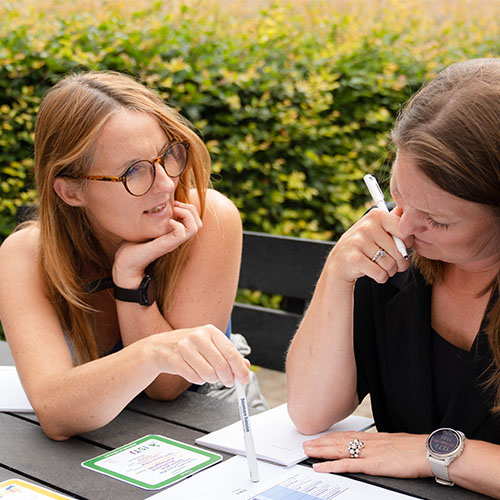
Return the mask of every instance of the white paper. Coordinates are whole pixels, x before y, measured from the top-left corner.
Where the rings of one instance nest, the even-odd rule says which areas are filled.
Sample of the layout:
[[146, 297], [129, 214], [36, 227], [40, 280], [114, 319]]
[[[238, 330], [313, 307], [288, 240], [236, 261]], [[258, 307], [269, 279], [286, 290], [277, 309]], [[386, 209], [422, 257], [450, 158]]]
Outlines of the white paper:
[[259, 461], [260, 482], [252, 483], [249, 478], [247, 459], [240, 456], [236, 456], [228, 460], [214, 466], [149, 498], [156, 500], [274, 500], [286, 498], [297, 500], [335, 499], [346, 500], [368, 499], [373, 500], [400, 500], [414, 498], [393, 491], [344, 477], [331, 474], [316, 473], [312, 468], [300, 465], [296, 465], [288, 468], [265, 462]]
[[[273, 409], [254, 415], [250, 418], [253, 437], [257, 454], [257, 458], [288, 466], [296, 464], [307, 458], [303, 449], [303, 442], [320, 436], [328, 432], [359, 431], [365, 430], [373, 425], [373, 420], [365, 417], [355, 416], [350, 416], [334, 425], [322, 433], [306, 436], [299, 433], [288, 414], [286, 403]], [[241, 421], [237, 422], [221, 429], [196, 439], [197, 444], [234, 454], [245, 455], [245, 449]]]
[[21, 383], [15, 366], [0, 366], [0, 411], [23, 412], [33, 412], [33, 409], [26, 395]]

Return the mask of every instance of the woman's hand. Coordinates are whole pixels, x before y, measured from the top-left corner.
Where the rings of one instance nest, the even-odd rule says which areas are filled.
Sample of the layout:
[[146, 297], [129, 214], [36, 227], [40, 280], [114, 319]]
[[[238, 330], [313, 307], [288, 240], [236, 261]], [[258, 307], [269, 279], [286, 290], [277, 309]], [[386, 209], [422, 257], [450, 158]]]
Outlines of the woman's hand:
[[138, 286], [144, 275], [144, 270], [151, 262], [172, 251], [186, 241], [192, 238], [202, 227], [202, 222], [197, 210], [194, 205], [175, 201], [173, 209], [173, 217], [170, 221], [170, 229], [166, 234], [145, 243], [138, 243], [126, 242], [122, 244], [116, 253], [113, 268], [113, 282], [125, 288]]
[[[400, 209], [396, 208], [390, 214], [378, 209], [373, 209], [363, 217], [348, 230], [344, 234], [336, 244], [328, 260], [328, 266], [345, 281], [352, 283], [362, 276], [368, 276], [380, 283], [386, 282], [388, 278], [399, 272], [406, 270], [409, 265], [409, 261], [405, 260], [397, 248], [392, 236], [397, 236], [403, 239], [403, 235], [398, 230], [400, 213]], [[382, 256], [377, 261], [373, 260], [379, 250], [383, 250]], [[412, 238], [406, 238], [405, 244], [410, 247], [413, 243]]]
[[154, 354], [157, 361], [159, 372], [167, 372], [171, 374], [179, 375], [188, 381], [195, 384], [202, 384], [206, 382], [214, 383], [220, 380], [225, 386], [233, 386], [235, 378], [244, 384], [250, 381], [249, 367], [250, 363], [242, 357], [234, 345], [219, 329], [212, 325], [207, 325], [199, 327], [178, 330], [157, 334], [149, 337], [153, 343]]
[[[310, 457], [329, 459], [330, 461], [313, 464], [314, 471], [319, 472], [345, 473], [363, 473], [371, 475], [406, 478], [428, 477], [432, 475], [426, 452], [425, 444], [427, 435], [423, 435], [383, 433], [333, 432], [314, 440], [304, 442], [304, 451]], [[357, 458], [351, 458], [348, 448], [348, 443], [356, 438], [364, 443]]]

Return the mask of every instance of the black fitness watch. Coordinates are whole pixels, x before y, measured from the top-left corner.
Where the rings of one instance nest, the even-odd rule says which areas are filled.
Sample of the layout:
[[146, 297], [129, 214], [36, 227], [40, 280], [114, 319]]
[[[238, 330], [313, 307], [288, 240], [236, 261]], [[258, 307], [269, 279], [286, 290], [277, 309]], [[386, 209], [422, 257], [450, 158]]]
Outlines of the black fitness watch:
[[465, 444], [465, 436], [462, 432], [448, 428], [440, 428], [431, 433], [426, 442], [427, 456], [437, 483], [453, 487], [454, 483], [450, 479], [448, 473], [448, 467], [452, 461], [459, 457], [463, 451]]
[[115, 284], [113, 284], [114, 292], [114, 297], [118, 300], [128, 302], [137, 303], [144, 306], [150, 306], [156, 301], [156, 280], [151, 275], [146, 275], [141, 282], [138, 289], [127, 289], [119, 287]]

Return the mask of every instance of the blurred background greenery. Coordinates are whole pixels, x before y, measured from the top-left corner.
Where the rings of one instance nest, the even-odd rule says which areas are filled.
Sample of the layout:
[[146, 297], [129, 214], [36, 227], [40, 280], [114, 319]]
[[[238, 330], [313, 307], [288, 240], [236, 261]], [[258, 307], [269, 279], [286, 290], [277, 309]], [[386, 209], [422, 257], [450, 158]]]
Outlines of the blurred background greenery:
[[13, 230], [16, 207], [36, 200], [32, 177], [34, 121], [40, 100], [51, 85], [68, 72], [92, 69], [112, 69], [132, 74], [157, 91], [194, 123], [209, 147], [213, 163], [213, 186], [235, 201], [242, 214], [244, 229], [321, 239], [335, 239], [364, 211], [368, 198], [361, 179], [366, 172], [378, 173], [381, 179], [392, 158], [387, 136], [399, 108], [421, 84], [444, 66], [465, 58], [498, 55], [500, 47], [499, 28], [500, 2], [452, 0], [363, 0], [355, 1], [297, 0], [283, 1], [203, 0], [167, 1], [137, 0], [130, 2], [79, 0], [2, 0], [0, 14], [0, 241]]

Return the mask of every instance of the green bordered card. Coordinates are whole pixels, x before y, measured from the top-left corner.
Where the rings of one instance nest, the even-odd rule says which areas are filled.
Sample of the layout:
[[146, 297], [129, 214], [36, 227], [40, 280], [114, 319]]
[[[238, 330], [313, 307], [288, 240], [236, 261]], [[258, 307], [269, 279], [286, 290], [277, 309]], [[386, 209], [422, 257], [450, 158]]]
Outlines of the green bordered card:
[[82, 466], [125, 482], [149, 490], [157, 490], [173, 484], [222, 460], [222, 456], [172, 439], [157, 435], [147, 435], [133, 442], [82, 463]]

